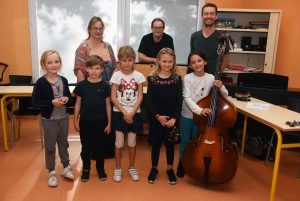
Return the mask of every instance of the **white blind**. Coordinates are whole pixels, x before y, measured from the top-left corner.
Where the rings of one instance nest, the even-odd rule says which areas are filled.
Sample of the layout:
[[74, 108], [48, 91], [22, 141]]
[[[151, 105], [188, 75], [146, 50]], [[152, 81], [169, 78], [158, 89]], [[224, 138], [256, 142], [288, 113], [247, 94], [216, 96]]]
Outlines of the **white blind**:
[[151, 32], [151, 22], [154, 18], [159, 17], [165, 21], [166, 25], [165, 32], [173, 37], [176, 55], [178, 64], [186, 64], [187, 56], [190, 50], [190, 45], [189, 43], [191, 34], [197, 30], [198, 16], [198, 4], [203, 0], [166, 0], [162, 1], [156, 0], [84, 0], [86, 1], [78, 0], [67, 1], [57, 0], [29, 0], [30, 22], [31, 39], [33, 71], [33, 80], [36, 81], [41, 75], [39, 63], [40, 58], [43, 52], [50, 49], [58, 50], [62, 58], [62, 70], [61, 74], [69, 80], [69, 83], [76, 83], [76, 78], [73, 72], [75, 55], [76, 49], [84, 39], [88, 37], [87, 30], [88, 22], [94, 16], [100, 16], [105, 23], [104, 40], [112, 45], [116, 56], [119, 47], [123, 45], [131, 45], [135, 49], [136, 53], [142, 36]]
[[140, 42], [143, 36], [151, 32], [151, 23], [154, 18], [161, 18], [165, 23], [165, 31], [163, 31], [173, 37], [175, 51], [177, 59], [177, 64], [182, 64], [186, 65], [187, 61], [187, 57], [190, 51], [190, 38], [191, 34], [197, 30], [198, 8], [199, 0], [163, 0], [165, 1], [157, 0], [132, 0], [130, 6], [130, 43], [137, 52]]

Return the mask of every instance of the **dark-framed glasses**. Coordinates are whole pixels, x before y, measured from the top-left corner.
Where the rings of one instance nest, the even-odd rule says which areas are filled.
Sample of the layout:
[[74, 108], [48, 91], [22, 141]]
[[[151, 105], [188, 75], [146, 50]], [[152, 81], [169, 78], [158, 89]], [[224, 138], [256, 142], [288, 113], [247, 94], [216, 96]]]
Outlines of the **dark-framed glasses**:
[[96, 31], [100, 31], [100, 32], [104, 30], [104, 28], [100, 27], [92, 27], [92, 30], [96, 32]]
[[165, 27], [153, 27], [151, 28], [157, 30], [161, 30]]

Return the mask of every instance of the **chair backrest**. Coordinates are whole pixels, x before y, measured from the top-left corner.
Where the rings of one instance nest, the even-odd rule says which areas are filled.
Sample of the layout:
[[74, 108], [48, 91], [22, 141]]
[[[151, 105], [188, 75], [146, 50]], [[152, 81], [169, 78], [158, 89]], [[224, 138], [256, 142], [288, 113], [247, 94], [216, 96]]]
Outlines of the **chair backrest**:
[[0, 81], [0, 82], [3, 81], [3, 76], [4, 72], [8, 66], [7, 64], [0, 62], [0, 65], [3, 65], [4, 67], [1, 74]]
[[289, 97], [288, 98], [288, 109], [293, 110], [291, 111], [299, 112], [300, 114], [300, 99]]
[[250, 87], [263, 88], [274, 89], [287, 90], [288, 88], [288, 77], [286, 76], [278, 75], [274, 74], [262, 73], [240, 73], [238, 74], [237, 85], [239, 86]]
[[32, 77], [33, 76], [23, 75], [9, 75], [10, 85], [15, 86], [25, 85], [29, 85], [31, 83]]

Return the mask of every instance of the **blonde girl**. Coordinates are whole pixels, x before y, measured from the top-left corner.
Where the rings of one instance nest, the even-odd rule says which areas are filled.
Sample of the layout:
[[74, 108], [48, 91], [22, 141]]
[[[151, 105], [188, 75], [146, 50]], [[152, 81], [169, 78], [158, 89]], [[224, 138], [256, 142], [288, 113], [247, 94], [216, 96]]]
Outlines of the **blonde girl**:
[[68, 85], [67, 79], [62, 76], [58, 75], [58, 71], [60, 71], [62, 62], [59, 53], [54, 50], [48, 50], [43, 53], [40, 60], [41, 69], [46, 72], [43, 76], [36, 81], [33, 91], [32, 98], [32, 105], [40, 108], [45, 139], [45, 151], [46, 167], [49, 171], [48, 184], [50, 187], [54, 187], [58, 185], [55, 168], [56, 144], [58, 145], [59, 156], [64, 167], [60, 174], [64, 177], [73, 180], [74, 178], [69, 162], [69, 156], [68, 149], [69, 145], [68, 141], [69, 117], [67, 104], [71, 100], [71, 96]]
[[138, 71], [134, 70], [133, 66], [135, 61], [136, 55], [132, 47], [128, 46], [124, 46], [119, 49], [118, 54], [119, 66], [119, 70], [114, 73], [110, 81], [112, 85], [111, 90], [111, 99], [114, 105], [113, 109], [113, 113], [112, 124], [116, 132], [115, 151], [116, 168], [114, 172], [114, 178], [113, 178], [115, 182], [120, 182], [122, 178], [121, 156], [121, 152], [124, 142], [124, 136], [126, 133], [128, 137], [127, 144], [128, 142], [129, 157], [130, 165], [128, 170], [132, 180], [137, 181], [139, 180], [139, 176], [137, 171], [134, 166], [136, 153], [136, 134], [143, 131], [143, 127], [142, 122], [140, 105], [141, 105], [143, 97], [143, 88], [142, 84], [145, 80], [144, 76]]
[[169, 184], [176, 184], [177, 180], [173, 170], [174, 154], [174, 144], [166, 139], [171, 128], [175, 126], [178, 127], [179, 123], [182, 104], [182, 82], [181, 77], [178, 73], [176, 62], [176, 56], [173, 50], [169, 48], [164, 48], [157, 54], [155, 69], [148, 78], [148, 84], [146, 104], [151, 117], [149, 117], [149, 130], [148, 141], [150, 145], [152, 145], [151, 155], [152, 167], [148, 179], [148, 183], [155, 183], [158, 172], [158, 164], [162, 141], [166, 147], [167, 167], [166, 176], [167, 174]]

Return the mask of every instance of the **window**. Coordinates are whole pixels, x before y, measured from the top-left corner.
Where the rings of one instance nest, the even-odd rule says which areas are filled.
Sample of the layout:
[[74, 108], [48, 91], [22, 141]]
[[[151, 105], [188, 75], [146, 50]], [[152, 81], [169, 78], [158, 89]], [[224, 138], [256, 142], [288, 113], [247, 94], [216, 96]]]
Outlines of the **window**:
[[167, 0], [163, 1], [155, 0], [90, 0], [78, 0], [68, 1], [54, 0], [50, 1], [46, 0], [29, 0], [31, 31], [31, 40], [33, 71], [33, 80], [35, 81], [43, 74], [40, 71], [39, 61], [41, 56], [44, 51], [51, 49], [57, 50], [62, 58], [62, 67], [61, 74], [69, 80], [69, 83], [76, 83], [76, 78], [73, 72], [75, 56], [75, 52], [80, 43], [88, 37], [87, 28], [88, 22], [94, 16], [100, 16], [105, 23], [104, 40], [112, 45], [116, 56], [119, 47], [123, 45], [131, 45], [137, 53], [138, 46], [143, 35], [151, 32], [151, 21], [158, 16], [166, 22], [165, 32], [173, 37], [177, 59], [177, 63], [185, 65], [190, 46], [190, 35], [197, 30], [198, 20], [198, 4], [202, 5], [204, 1], [194, 0]]

